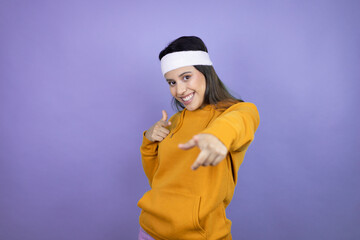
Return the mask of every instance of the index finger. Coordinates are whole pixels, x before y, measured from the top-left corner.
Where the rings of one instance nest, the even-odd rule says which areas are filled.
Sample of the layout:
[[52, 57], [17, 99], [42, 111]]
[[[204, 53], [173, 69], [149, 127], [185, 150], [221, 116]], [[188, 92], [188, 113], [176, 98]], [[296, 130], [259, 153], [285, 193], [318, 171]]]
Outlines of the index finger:
[[178, 147], [184, 150], [187, 150], [192, 148], [196, 146], [197, 144], [197, 142], [193, 139], [192, 139], [187, 142], [183, 144], [179, 144]]

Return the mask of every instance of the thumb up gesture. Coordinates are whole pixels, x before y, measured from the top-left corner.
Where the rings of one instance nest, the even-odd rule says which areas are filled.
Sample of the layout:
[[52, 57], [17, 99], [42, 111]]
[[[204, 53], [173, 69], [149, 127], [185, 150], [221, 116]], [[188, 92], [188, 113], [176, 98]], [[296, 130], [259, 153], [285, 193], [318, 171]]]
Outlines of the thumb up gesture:
[[165, 110], [162, 110], [162, 118], [146, 131], [145, 136], [147, 139], [153, 142], [158, 141], [160, 142], [161, 141], [168, 135], [170, 131], [166, 128], [171, 125], [171, 122], [167, 121], [168, 116]]

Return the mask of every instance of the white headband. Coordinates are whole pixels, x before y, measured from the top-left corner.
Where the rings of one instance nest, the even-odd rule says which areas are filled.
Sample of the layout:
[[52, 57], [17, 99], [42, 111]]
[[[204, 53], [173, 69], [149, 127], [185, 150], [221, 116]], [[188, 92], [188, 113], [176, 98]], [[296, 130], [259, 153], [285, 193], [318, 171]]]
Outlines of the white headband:
[[162, 73], [164, 76], [167, 72], [181, 67], [195, 65], [212, 65], [210, 58], [208, 53], [204, 51], [179, 51], [181, 52], [176, 52], [170, 53], [164, 56], [161, 60], [161, 67]]

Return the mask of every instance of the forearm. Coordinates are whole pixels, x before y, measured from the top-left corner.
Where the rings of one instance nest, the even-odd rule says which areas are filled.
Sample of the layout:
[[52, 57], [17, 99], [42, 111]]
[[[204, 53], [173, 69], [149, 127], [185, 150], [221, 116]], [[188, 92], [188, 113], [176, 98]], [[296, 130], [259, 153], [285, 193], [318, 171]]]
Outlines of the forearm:
[[143, 134], [143, 140], [142, 144], [140, 148], [142, 163], [144, 170], [145, 173], [149, 181], [150, 187], [152, 182], [153, 176], [158, 164], [158, 155], [157, 157], [158, 151], [157, 152], [158, 147], [158, 143], [157, 142], [153, 142], [146, 138], [145, 135], [146, 131]]
[[253, 141], [255, 132], [259, 124], [260, 120], [259, 114], [255, 105], [250, 103], [245, 103], [241, 104], [236, 104], [236, 106], [231, 107], [220, 116], [207, 128], [200, 133], [208, 133], [213, 135], [217, 137], [226, 147], [230, 151], [241, 151], [247, 148], [252, 141]]

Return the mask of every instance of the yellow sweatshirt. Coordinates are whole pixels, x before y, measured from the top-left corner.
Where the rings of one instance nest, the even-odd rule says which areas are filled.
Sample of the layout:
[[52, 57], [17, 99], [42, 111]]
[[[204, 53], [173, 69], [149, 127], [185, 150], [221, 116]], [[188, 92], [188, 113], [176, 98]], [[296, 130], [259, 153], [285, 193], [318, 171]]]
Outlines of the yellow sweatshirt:
[[[140, 148], [144, 170], [152, 190], [147, 191], [138, 202], [138, 206], [142, 209], [139, 219], [140, 226], [150, 235], [157, 240], [168, 240], [177, 239], [186, 240], [209, 239], [231, 239], [231, 221], [226, 218], [225, 210], [232, 198], [237, 180], [237, 172], [244, 158], [246, 151], [253, 139], [260, 120], [259, 114], [255, 105], [248, 102], [239, 102], [224, 110], [215, 109], [213, 105], [208, 105], [203, 108], [192, 111], [184, 110], [174, 115], [168, 120], [172, 123], [169, 127], [170, 133], [162, 142], [150, 142], [143, 132], [143, 142]], [[200, 167], [195, 171], [190, 168], [200, 152], [199, 148], [195, 147], [189, 150], [178, 149], [178, 144], [187, 142], [195, 135], [200, 133], [209, 133], [217, 137], [228, 149], [228, 156], [216, 166]]]

